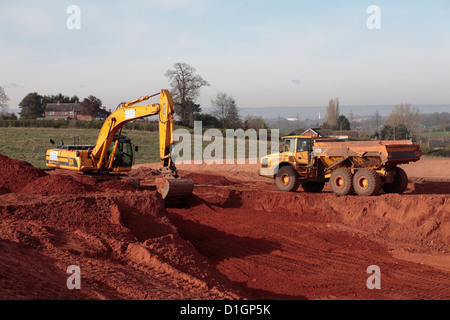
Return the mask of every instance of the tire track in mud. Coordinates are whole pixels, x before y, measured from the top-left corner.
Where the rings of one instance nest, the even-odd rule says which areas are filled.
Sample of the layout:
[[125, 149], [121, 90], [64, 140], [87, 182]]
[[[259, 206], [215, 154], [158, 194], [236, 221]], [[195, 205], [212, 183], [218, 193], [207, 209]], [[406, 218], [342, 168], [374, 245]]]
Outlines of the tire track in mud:
[[[193, 243], [197, 250], [213, 262], [221, 272], [251, 294], [257, 294], [259, 298], [275, 299], [279, 297], [297, 299], [301, 298], [320, 299], [450, 299], [450, 277], [448, 272], [428, 266], [397, 259], [390, 254], [391, 247], [406, 240], [415, 246], [423, 243], [425, 239], [417, 239], [418, 232], [414, 230], [421, 221], [430, 217], [448, 200], [448, 196], [398, 195], [381, 195], [377, 197], [339, 197], [331, 193], [307, 194], [300, 192], [290, 194], [267, 190], [267, 187], [249, 191], [242, 185], [226, 186], [198, 185], [195, 190], [197, 198], [189, 209], [168, 209], [170, 220], [179, 230], [182, 237]], [[371, 265], [377, 265], [381, 268], [382, 280], [382, 290], [368, 290], [366, 282], [369, 276], [366, 269]], [[444, 232], [434, 238], [439, 249], [448, 248]], [[390, 207], [397, 208], [398, 216], [386, 214]], [[419, 197], [416, 206], [412, 197]], [[445, 219], [445, 213], [441, 213], [440, 219]], [[402, 223], [409, 223], [407, 229]], [[417, 205], [421, 201], [426, 203]]]

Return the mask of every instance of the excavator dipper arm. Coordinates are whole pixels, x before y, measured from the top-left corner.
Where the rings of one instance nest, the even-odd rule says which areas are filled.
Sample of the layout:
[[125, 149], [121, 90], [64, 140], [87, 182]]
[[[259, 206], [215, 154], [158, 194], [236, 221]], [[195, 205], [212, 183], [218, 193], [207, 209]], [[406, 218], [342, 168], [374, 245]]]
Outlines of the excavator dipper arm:
[[156, 95], [146, 96], [141, 97], [131, 102], [123, 103], [108, 117], [102, 127], [98, 137], [97, 142], [92, 152], [92, 156], [95, 160], [97, 168], [100, 171], [109, 165], [106, 154], [115, 136], [127, 122], [154, 115], [158, 115], [159, 119], [159, 142], [160, 160], [162, 177], [157, 179], [157, 189], [166, 201], [166, 205], [169, 202], [174, 203], [182, 201], [191, 196], [193, 189], [193, 181], [188, 178], [180, 178], [171, 157], [171, 148], [173, 144], [173, 128], [174, 120], [173, 116], [174, 112], [172, 97], [168, 90], [163, 89], [159, 94], [160, 98], [158, 104], [135, 106], [136, 104], [146, 100]]

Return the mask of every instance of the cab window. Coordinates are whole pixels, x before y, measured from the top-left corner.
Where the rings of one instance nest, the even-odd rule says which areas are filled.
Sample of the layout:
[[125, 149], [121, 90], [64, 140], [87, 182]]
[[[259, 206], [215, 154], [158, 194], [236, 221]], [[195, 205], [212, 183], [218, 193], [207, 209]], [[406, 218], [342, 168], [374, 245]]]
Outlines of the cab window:
[[311, 151], [310, 144], [310, 139], [298, 139], [297, 146], [297, 152]]
[[283, 146], [283, 151], [287, 151], [285, 150], [288, 149], [290, 153], [291, 152], [295, 152], [295, 139], [285, 139]]
[[119, 166], [126, 167], [131, 167], [132, 165], [133, 153], [131, 144], [128, 142], [121, 143], [119, 148], [121, 150], [119, 151], [121, 156], [120, 159], [121, 160]]

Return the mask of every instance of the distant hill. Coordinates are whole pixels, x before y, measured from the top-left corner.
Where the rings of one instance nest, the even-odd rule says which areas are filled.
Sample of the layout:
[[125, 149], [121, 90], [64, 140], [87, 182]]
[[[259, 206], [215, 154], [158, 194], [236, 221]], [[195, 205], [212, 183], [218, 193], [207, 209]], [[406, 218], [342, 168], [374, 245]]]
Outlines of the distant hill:
[[[320, 107], [321, 106], [312, 107], [284, 107], [281, 106], [277, 107], [247, 108], [240, 108], [241, 115], [245, 117], [247, 115], [257, 115], [267, 119], [276, 118], [279, 116], [282, 118], [298, 118], [299, 120], [314, 119], [318, 119], [320, 114], [321, 119], [324, 119], [326, 114], [326, 106]], [[352, 112], [354, 118], [363, 117], [373, 115], [378, 111], [381, 117], [388, 117], [396, 105], [371, 105], [369, 106], [340, 106], [341, 114], [349, 117]], [[417, 105], [413, 104], [412, 106], [417, 107], [421, 113], [427, 114], [430, 113], [450, 112], [450, 104], [429, 104]]]

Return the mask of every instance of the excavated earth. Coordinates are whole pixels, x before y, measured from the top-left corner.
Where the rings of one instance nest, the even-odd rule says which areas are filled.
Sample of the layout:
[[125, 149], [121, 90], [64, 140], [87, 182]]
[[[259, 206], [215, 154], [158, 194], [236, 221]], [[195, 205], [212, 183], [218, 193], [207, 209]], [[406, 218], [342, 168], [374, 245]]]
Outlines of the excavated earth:
[[[257, 175], [258, 165], [179, 165], [180, 176], [191, 178], [195, 183], [194, 194], [191, 199], [176, 207], [168, 206], [156, 191], [155, 180], [158, 176], [158, 164], [137, 165], [124, 179], [103, 181], [90, 176], [62, 171], [44, 171], [24, 162], [0, 155], [0, 299], [150, 299], [154, 300], [195, 299], [223, 300], [228, 299], [428, 299], [446, 300], [450, 298], [450, 159], [422, 158], [419, 162], [403, 166], [410, 178], [406, 194], [381, 194], [373, 197], [337, 196], [327, 186], [322, 193], [313, 194], [300, 191], [293, 193], [278, 192], [272, 180]], [[68, 290], [68, 267], [76, 265], [80, 268], [81, 289]], [[368, 289], [368, 267], [376, 265], [380, 269], [379, 289]]]

